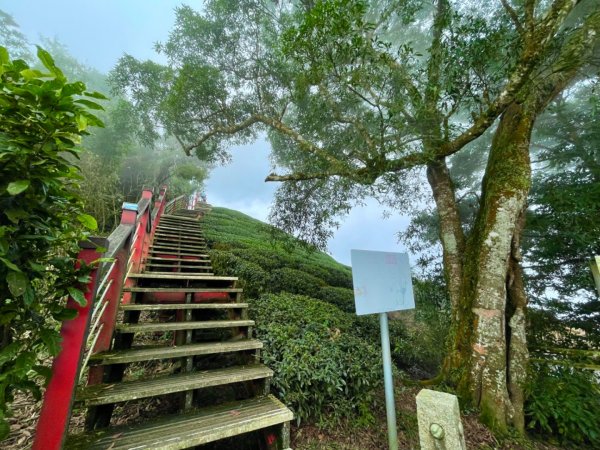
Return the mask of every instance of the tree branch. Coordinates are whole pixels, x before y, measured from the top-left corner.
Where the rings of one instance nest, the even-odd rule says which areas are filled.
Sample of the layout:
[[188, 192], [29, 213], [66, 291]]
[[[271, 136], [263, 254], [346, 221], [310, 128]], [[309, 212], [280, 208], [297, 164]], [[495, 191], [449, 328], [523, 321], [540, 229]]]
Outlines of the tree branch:
[[525, 36], [525, 31], [520, 21], [516, 12], [513, 7], [509, 4], [507, 0], [500, 0], [501, 3], [504, 8], [517, 29], [517, 31], [521, 36]]

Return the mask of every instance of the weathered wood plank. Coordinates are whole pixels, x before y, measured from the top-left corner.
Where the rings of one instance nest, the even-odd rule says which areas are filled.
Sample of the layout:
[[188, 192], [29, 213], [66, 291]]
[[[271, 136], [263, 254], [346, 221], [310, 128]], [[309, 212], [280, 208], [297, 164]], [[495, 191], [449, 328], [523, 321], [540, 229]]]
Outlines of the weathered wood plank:
[[120, 309], [125, 311], [130, 310], [142, 310], [146, 311], [167, 310], [203, 309], [243, 309], [248, 308], [249, 304], [247, 303], [184, 303], [162, 304], [149, 304], [140, 303], [136, 304], [121, 305]]
[[76, 396], [76, 401], [88, 406], [106, 404], [133, 400], [155, 396], [240, 382], [269, 378], [273, 376], [273, 371], [261, 364], [246, 366], [238, 366], [214, 370], [208, 370], [190, 373], [171, 375], [153, 379], [113, 384], [104, 384], [88, 386], [79, 390]]
[[206, 343], [178, 346], [173, 346], [146, 348], [140, 348], [128, 350], [103, 352], [90, 356], [89, 365], [97, 365], [118, 364], [163, 359], [169, 359], [190, 356], [234, 352], [260, 349], [264, 346], [261, 341], [250, 339], [245, 339], [234, 342], [224, 342]]
[[294, 418], [292, 412], [274, 397], [270, 396], [237, 402], [188, 414], [180, 414], [138, 426], [117, 428], [108, 433], [104, 431], [73, 437], [67, 441], [65, 449], [89, 449], [93, 450], [106, 449], [117, 450], [134, 449], [174, 450], [187, 448], [215, 441], [229, 437], [288, 422]]
[[186, 330], [203, 329], [212, 329], [255, 326], [255, 322], [252, 320], [213, 320], [209, 321], [185, 321], [177, 322], [155, 323], [120, 324], [117, 324], [116, 330], [122, 333], [151, 332], [164, 331]]

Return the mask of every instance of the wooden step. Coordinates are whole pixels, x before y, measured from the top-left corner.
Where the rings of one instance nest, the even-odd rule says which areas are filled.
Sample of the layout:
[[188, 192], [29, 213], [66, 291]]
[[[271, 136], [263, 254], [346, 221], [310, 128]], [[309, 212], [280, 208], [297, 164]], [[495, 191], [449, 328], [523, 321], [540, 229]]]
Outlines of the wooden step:
[[262, 342], [252, 339], [245, 339], [232, 342], [225, 342], [193, 344], [178, 346], [173, 346], [146, 348], [135, 348], [128, 350], [101, 352], [91, 356], [89, 361], [89, 365], [102, 365], [117, 364], [164, 359], [169, 359], [190, 356], [224, 353], [261, 349], [263, 346]]
[[203, 309], [243, 309], [248, 308], [248, 303], [184, 303], [162, 304], [150, 304], [139, 303], [135, 304], [121, 305], [119, 309], [126, 311], [137, 310], [146, 311], [169, 310]]
[[161, 217], [161, 221], [166, 219], [167, 220], [172, 220], [176, 221], [179, 220], [187, 222], [198, 223], [200, 223], [200, 221], [196, 219], [191, 219], [186, 217], [169, 214], [163, 214]]
[[192, 245], [174, 245], [159, 242], [152, 244], [151, 249], [155, 250], [159, 250], [163, 249], [168, 250], [184, 250], [189, 251], [206, 250], [208, 246], [204, 245], [200, 245], [200, 244], [196, 246]]
[[202, 275], [213, 276], [214, 276], [214, 273], [210, 272], [184, 272], [178, 271], [180, 272], [166, 271], [157, 271], [152, 270], [145, 272], [147, 273], [160, 275], [177, 274], [186, 274], [201, 273]]
[[192, 263], [210, 263], [210, 258], [206, 255], [201, 255], [203, 256], [197, 259], [181, 258], [175, 258], [155, 257], [149, 256], [145, 259], [148, 260], [167, 261], [171, 261], [175, 262], [182, 261]]
[[154, 236], [155, 241], [158, 240], [183, 240], [193, 242], [207, 242], [204, 238], [199, 237], [191, 236], [187, 234], [178, 234], [180, 235], [172, 234], [160, 233], [156, 233]]
[[187, 232], [191, 234], [193, 232], [202, 233], [202, 228], [198, 226], [192, 226], [184, 223], [180, 224], [176, 223], [170, 223], [162, 223], [158, 225], [156, 229], [161, 231], [168, 230]]
[[212, 269], [212, 266], [208, 265], [185, 265], [178, 262], [177, 262], [173, 264], [170, 264], [147, 263], [145, 265], [146, 268], [151, 267], [174, 268], [190, 268], [200, 270], [208, 270]]
[[122, 324], [116, 324], [116, 330], [122, 333], [129, 333], [150, 332], [184, 330], [209, 329], [244, 327], [254, 326], [255, 322], [252, 320], [212, 320], [208, 321], [186, 321], [174, 322], [152, 323]]
[[240, 293], [244, 290], [240, 288], [211, 288], [189, 287], [143, 287], [133, 286], [123, 288], [123, 292], [171, 292], [194, 293]]
[[196, 281], [200, 280], [215, 281], [238, 281], [238, 277], [222, 276], [215, 276], [203, 274], [183, 274], [175, 272], [167, 274], [154, 274], [151, 272], [147, 272], [145, 273], [135, 273], [129, 274], [128, 278], [147, 279], [165, 279], [188, 280], [192, 280]]
[[101, 384], [88, 386], [79, 390], [76, 395], [76, 401], [81, 403], [85, 406], [91, 406], [121, 402], [191, 390], [253, 380], [269, 378], [273, 376], [273, 371], [265, 366], [257, 364], [246, 366], [238, 366], [221, 369], [203, 371], [165, 376], [148, 380], [140, 380], [111, 384]]
[[[150, 249], [149, 253], [153, 254], [164, 255], [183, 256], [204, 257], [208, 257], [208, 255], [203, 253], [190, 252], [184, 251], [180, 251], [162, 250], [158, 249], [156, 250]], [[168, 259], [176, 259], [174, 258], [165, 258]]]
[[80, 450], [133, 450], [171, 450], [188, 448], [288, 422], [293, 420], [293, 413], [283, 404], [271, 395], [205, 409], [191, 413], [173, 415], [139, 425], [114, 428], [109, 431], [103, 430], [69, 437], [65, 445], [65, 449]]

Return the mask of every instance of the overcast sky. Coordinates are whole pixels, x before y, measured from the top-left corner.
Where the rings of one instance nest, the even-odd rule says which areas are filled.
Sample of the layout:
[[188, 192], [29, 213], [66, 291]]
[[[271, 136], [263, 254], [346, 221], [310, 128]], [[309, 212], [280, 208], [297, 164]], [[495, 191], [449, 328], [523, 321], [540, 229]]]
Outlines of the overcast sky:
[[[160, 61], [153, 49], [155, 43], [165, 41], [174, 22], [174, 8], [183, 2], [172, 0], [0, 0], [0, 9], [12, 15], [32, 44], [36, 43], [40, 36], [58, 38], [79, 61], [108, 73], [122, 54], [127, 52], [139, 59], [152, 59]], [[207, 197], [212, 204], [238, 210], [264, 221], [268, 214], [276, 184], [264, 182], [265, 176], [271, 172], [268, 158], [270, 147], [266, 141], [259, 141], [253, 144], [232, 149], [233, 160], [229, 165], [215, 169], [207, 183]], [[345, 264], [350, 264], [350, 249], [374, 250], [396, 252], [405, 250], [402, 245], [397, 243], [396, 233], [408, 226], [408, 219], [397, 215], [383, 220], [383, 210], [374, 202], [368, 202], [367, 206], [354, 209], [329, 243], [329, 251], [335, 259]], [[190, 5], [199, 9], [201, 1], [186, 1]]]

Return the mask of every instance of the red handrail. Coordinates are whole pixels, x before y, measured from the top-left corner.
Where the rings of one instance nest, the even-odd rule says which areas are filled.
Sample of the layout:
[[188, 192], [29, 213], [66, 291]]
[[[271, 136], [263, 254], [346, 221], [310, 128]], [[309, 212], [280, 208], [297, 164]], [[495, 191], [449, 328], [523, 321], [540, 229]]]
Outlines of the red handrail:
[[[110, 349], [114, 331], [119, 303], [129, 303], [130, 295], [122, 292], [124, 286], [129, 286], [132, 282], [127, 275], [141, 270], [155, 231], [166, 206], [166, 187], [161, 187], [157, 200], [152, 205], [152, 191], [144, 188], [141, 198], [137, 204], [124, 203], [120, 224], [107, 239], [91, 238], [90, 242], [83, 244], [77, 260], [89, 265], [100, 258], [110, 258], [111, 262], [105, 263], [93, 269], [88, 286], [82, 286], [87, 303], [83, 308], [70, 298], [66, 307], [78, 310], [78, 314], [74, 319], [63, 322], [61, 330], [62, 343], [60, 352], [53, 362], [52, 376], [45, 393], [32, 450], [61, 450], [67, 432], [76, 388], [87, 358], [91, 354]], [[102, 382], [103, 367], [92, 367], [88, 374], [88, 385]], [[97, 247], [108, 247], [103, 255], [97, 251]], [[91, 341], [90, 348], [86, 351], [87, 345]]]

